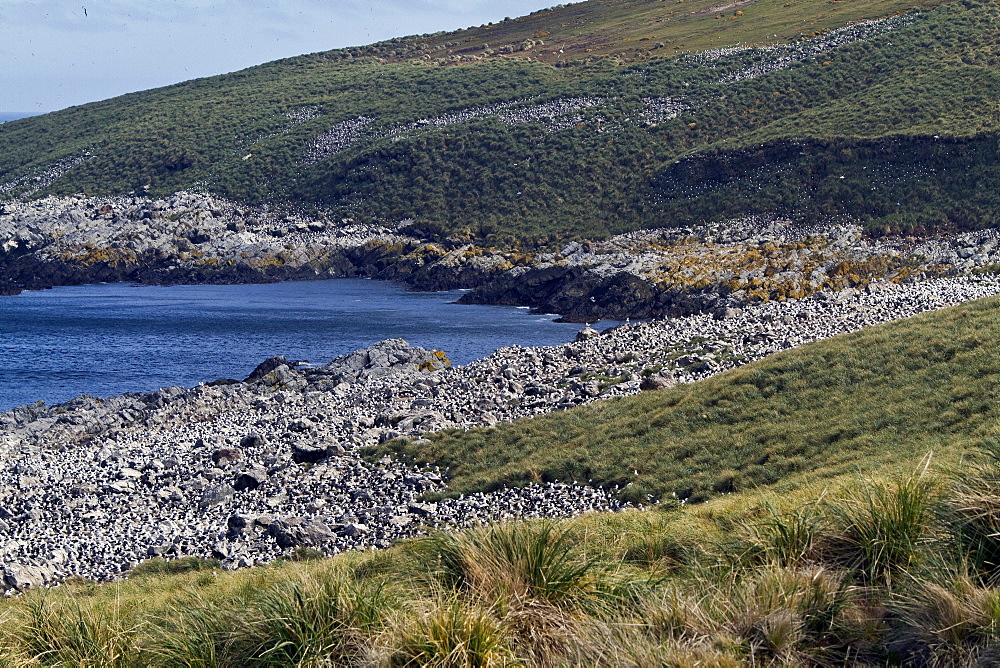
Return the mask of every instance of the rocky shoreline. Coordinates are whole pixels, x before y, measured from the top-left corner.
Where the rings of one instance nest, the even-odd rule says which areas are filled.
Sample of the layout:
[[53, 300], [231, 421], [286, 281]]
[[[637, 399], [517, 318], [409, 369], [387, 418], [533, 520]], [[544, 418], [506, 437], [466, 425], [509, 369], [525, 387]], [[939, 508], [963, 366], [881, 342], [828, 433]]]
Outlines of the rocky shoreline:
[[906, 282], [994, 269], [1000, 265], [1000, 233], [994, 230], [931, 238], [867, 238], [856, 224], [804, 226], [784, 219], [752, 217], [704, 226], [631, 232], [602, 241], [576, 241], [555, 250], [505, 250], [481, 247], [461, 238], [433, 242], [410, 233], [412, 220], [388, 226], [239, 205], [216, 197], [179, 192], [168, 199], [57, 197], [28, 201], [9, 200], [0, 204], [0, 295], [54, 286], [98, 282], [133, 282], [155, 284], [266, 282], [344, 277], [366, 277], [400, 282], [414, 290], [470, 289], [462, 299], [465, 303], [523, 305], [575, 322], [688, 315], [703, 312], [719, 314], [763, 302], [802, 298], [820, 292], [862, 288], [878, 281]]
[[454, 527], [498, 519], [537, 516], [553, 517], [621, 507], [616, 490], [598, 490], [582, 485], [554, 483], [426, 503], [422, 494], [447, 489], [447, 471], [414, 468], [393, 460], [367, 461], [358, 454], [361, 447], [400, 437], [416, 438], [441, 429], [485, 426], [678, 383], [695, 381], [787, 348], [902, 317], [1000, 293], [1000, 277], [985, 275], [906, 282], [874, 281], [863, 288], [816, 292], [807, 298], [746, 304], [740, 308], [629, 324], [601, 333], [585, 328], [574, 342], [547, 348], [506, 347], [473, 364], [450, 368], [443, 353], [413, 347], [400, 340], [386, 341], [312, 368], [275, 358], [265, 361], [243, 381], [224, 381], [102, 399], [84, 396], [54, 407], [39, 403], [0, 413], [0, 570], [3, 587], [11, 592], [74, 575], [102, 580], [119, 577], [147, 557], [191, 556], [219, 559], [224, 568], [244, 567], [307, 548], [333, 553], [343, 550], [377, 548], [436, 527]]

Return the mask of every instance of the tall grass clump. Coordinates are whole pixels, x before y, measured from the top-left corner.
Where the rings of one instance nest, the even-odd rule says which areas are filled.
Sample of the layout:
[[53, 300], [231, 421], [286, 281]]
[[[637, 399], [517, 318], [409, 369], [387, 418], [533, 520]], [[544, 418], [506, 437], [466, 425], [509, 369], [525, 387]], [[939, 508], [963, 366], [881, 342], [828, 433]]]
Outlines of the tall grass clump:
[[[566, 658], [578, 641], [582, 621], [594, 616], [602, 616], [617, 605], [633, 605], [654, 579], [620, 567], [622, 562], [586, 556], [581, 548], [580, 539], [566, 528], [549, 521], [505, 524], [482, 527], [457, 534], [439, 533], [424, 540], [418, 549], [433, 583], [480, 611], [490, 611], [519, 660], [530, 665], [547, 665]], [[440, 610], [428, 619], [435, 620], [442, 614]]]
[[252, 644], [255, 662], [267, 665], [308, 665], [320, 660], [339, 665], [354, 665], [361, 662], [371, 650], [371, 641], [385, 626], [388, 612], [396, 607], [396, 602], [383, 582], [376, 580], [358, 582], [341, 573], [324, 573], [322, 577], [308, 576], [274, 585], [260, 594], [255, 603], [258, 620], [243, 630], [242, 644]]
[[948, 492], [939, 509], [940, 519], [971, 568], [995, 586], [1000, 578], [1000, 444], [996, 440], [983, 444], [981, 457], [967, 459], [948, 473]]
[[781, 513], [768, 503], [767, 508], [768, 516], [765, 520], [756, 522], [753, 530], [762, 547], [767, 558], [773, 563], [783, 567], [794, 566], [817, 557], [816, 548], [826, 528], [826, 520], [818, 504], [810, 504], [787, 513]]
[[245, 621], [246, 610], [241, 601], [203, 596], [200, 592], [194, 591], [180, 596], [167, 607], [165, 614], [153, 621], [146, 654], [151, 664], [193, 668], [198, 667], [237, 666], [238, 662], [231, 660], [236, 642], [236, 631]]
[[582, 556], [575, 548], [575, 543], [567, 531], [550, 522], [501, 524], [478, 528], [462, 533], [439, 533], [427, 539], [423, 550], [433, 575], [448, 587], [470, 593], [479, 598], [505, 601], [513, 603], [537, 600], [560, 606], [575, 604], [598, 592], [597, 563]]
[[19, 611], [23, 617], [19, 622], [9, 619], [7, 629], [13, 628], [10, 652], [6, 660], [11, 665], [17, 665], [92, 666], [96, 668], [112, 668], [135, 665], [137, 650], [137, 628], [119, 608], [89, 607], [83, 602], [62, 599], [46, 592], [34, 592], [27, 597]]
[[974, 576], [957, 572], [941, 572], [932, 577], [924, 577], [917, 579], [891, 599], [890, 606], [894, 619], [894, 624], [888, 635], [887, 646], [898, 659], [911, 664], [960, 666], [965, 665], [997, 665], [1000, 661], [1000, 593], [993, 587], [985, 586]]
[[453, 597], [438, 602], [435, 606], [419, 615], [400, 631], [394, 647], [388, 656], [388, 664], [396, 666], [427, 666], [485, 668], [496, 666], [517, 665], [517, 661], [508, 644], [508, 633], [501, 622], [491, 612], [463, 602], [458, 598]]
[[835, 530], [831, 532], [828, 547], [832, 552], [831, 557], [838, 559], [855, 572], [868, 584], [891, 585], [894, 577], [917, 565], [922, 547], [933, 539], [933, 505], [936, 500], [935, 489], [925, 471], [894, 482], [868, 481], [855, 487], [846, 497], [832, 504], [830, 509]]

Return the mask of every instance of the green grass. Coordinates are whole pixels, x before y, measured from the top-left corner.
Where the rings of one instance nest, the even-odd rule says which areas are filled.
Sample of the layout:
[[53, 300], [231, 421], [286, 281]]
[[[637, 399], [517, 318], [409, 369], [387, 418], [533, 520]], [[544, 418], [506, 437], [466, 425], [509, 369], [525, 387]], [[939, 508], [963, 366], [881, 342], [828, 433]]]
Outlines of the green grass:
[[[24, 178], [22, 191], [47, 167], [90, 151], [93, 155], [37, 194], [164, 194], [197, 187], [248, 203], [271, 203], [365, 221], [413, 221], [413, 231], [438, 239], [451, 237], [498, 245], [537, 244], [759, 213], [790, 215], [806, 220], [846, 215], [861, 219], [872, 233], [969, 229], [993, 225], [997, 207], [998, 64], [995, 39], [1000, 13], [994, 2], [762, 0], [728, 10], [717, 20], [709, 0], [590, 0], [490, 26], [290, 59], [0, 125], [0, 185]], [[788, 43], [866, 18], [907, 10], [913, 22], [885, 35], [849, 44], [786, 69], [724, 86], [719, 80], [753, 62], [753, 53], [732, 54], [700, 67], [682, 55], [726, 45]], [[583, 110], [577, 126], [548, 133], [543, 122], [509, 126], [492, 117], [385, 137], [391, 129], [460, 110], [528, 99], [541, 102], [581, 96], [599, 97], [603, 106]], [[370, 133], [337, 155], [306, 165], [302, 159], [315, 136], [360, 115], [371, 119]], [[683, 98], [688, 110], [651, 128], [640, 120], [644, 98]], [[531, 50], [505, 53], [502, 45], [543, 40]], [[316, 112], [296, 125], [285, 114], [305, 109]], [[486, 42], [496, 53], [480, 59]]]
[[577, 481], [621, 489], [622, 497], [633, 500], [681, 498], [700, 501], [718, 494], [767, 486], [790, 487], [808, 480], [847, 474], [859, 467], [892, 466], [919, 459], [929, 450], [944, 458], [958, 457], [970, 445], [992, 442], [1000, 436], [998, 325], [999, 299], [990, 298], [793, 349], [694, 384], [609, 401], [486, 429], [440, 432], [418, 442], [394, 441], [373, 449], [374, 457], [387, 453], [448, 468], [450, 491], [457, 494], [537, 481]]

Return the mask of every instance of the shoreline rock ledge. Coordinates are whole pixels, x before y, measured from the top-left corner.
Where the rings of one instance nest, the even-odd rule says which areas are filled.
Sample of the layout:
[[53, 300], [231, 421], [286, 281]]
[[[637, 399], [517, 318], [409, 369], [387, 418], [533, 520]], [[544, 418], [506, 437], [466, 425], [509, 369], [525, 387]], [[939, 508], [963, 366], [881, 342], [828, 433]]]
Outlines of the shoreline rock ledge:
[[777, 217], [754, 216], [698, 226], [628, 232], [600, 241], [571, 241], [560, 248], [502, 249], [478, 247], [467, 239], [432, 240], [418, 236], [411, 220], [393, 224], [364, 224], [319, 213], [310, 217], [265, 207], [249, 207], [208, 195], [180, 192], [162, 200], [143, 197], [49, 197], [28, 201], [7, 200], [0, 204], [0, 295], [55, 286], [99, 282], [133, 282], [150, 284], [252, 283], [346, 277], [365, 277], [399, 282], [414, 290], [468, 289], [461, 303], [527, 306], [572, 322], [685, 315], [703, 312], [722, 314], [749, 304], [807, 297], [815, 293], [857, 289], [882, 280], [905, 282], [984, 271], [1000, 264], [1000, 232], [995, 229], [925, 238], [866, 236], [858, 224], [805, 225]]

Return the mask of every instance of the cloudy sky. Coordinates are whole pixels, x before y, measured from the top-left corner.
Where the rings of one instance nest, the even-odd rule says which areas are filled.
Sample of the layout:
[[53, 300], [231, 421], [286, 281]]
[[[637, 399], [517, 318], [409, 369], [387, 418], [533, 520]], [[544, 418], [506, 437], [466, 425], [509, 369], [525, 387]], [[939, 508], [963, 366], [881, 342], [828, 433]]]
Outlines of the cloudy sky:
[[348, 46], [365, 44], [393, 37], [455, 29], [523, 15], [561, 2], [558, 0], [217, 0], [0, 0], [0, 112], [44, 112], [195, 78], [233, 71], [279, 58]]

